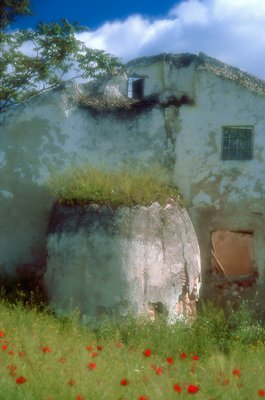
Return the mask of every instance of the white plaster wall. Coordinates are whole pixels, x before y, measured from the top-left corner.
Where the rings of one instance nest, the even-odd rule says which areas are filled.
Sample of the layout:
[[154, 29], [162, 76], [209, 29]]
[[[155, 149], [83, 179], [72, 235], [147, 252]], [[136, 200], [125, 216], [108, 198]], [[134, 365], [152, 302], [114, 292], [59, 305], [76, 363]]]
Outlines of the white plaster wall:
[[[201, 250], [204, 273], [209, 268], [210, 246], [210, 233], [216, 229], [239, 230], [249, 230], [254, 232], [254, 264], [260, 275], [260, 283], [264, 282], [265, 258], [264, 242], [265, 238], [264, 226], [265, 210], [264, 198], [265, 192], [265, 139], [264, 135], [265, 125], [264, 107], [265, 103], [265, 98], [251, 93], [237, 85], [233, 81], [225, 80], [209, 72], [200, 71], [198, 75], [196, 86], [195, 106], [181, 106], [179, 114], [180, 131], [177, 135], [176, 148], [175, 181], [183, 194], [198, 236]], [[222, 126], [229, 125], [254, 125], [254, 153], [253, 160], [229, 160], [225, 161], [221, 159]]]
[[147, 96], [158, 94], [162, 99], [166, 100], [167, 97], [174, 96], [178, 98], [184, 95], [186, 95], [193, 99], [194, 95], [195, 81], [194, 62], [187, 67], [177, 68], [167, 62], [160, 61], [153, 64], [149, 64], [144, 66], [134, 66], [130, 68], [131, 73], [137, 74], [145, 78], [144, 85], [144, 95]]
[[1, 117], [0, 146], [1, 151], [0, 166], [0, 267], [12, 272], [17, 265], [33, 263], [43, 265], [46, 257], [46, 232], [48, 220], [53, 200], [43, 184], [54, 171], [62, 170], [72, 163], [77, 164], [89, 163], [110, 168], [134, 162], [145, 163], [156, 161], [163, 161], [167, 154], [167, 143], [164, 126], [164, 111], [158, 107], [134, 114], [129, 114], [109, 111], [96, 113], [78, 107], [76, 100], [77, 90], [76, 86], [69, 84], [66, 88], [47, 93], [32, 100], [6, 113]]

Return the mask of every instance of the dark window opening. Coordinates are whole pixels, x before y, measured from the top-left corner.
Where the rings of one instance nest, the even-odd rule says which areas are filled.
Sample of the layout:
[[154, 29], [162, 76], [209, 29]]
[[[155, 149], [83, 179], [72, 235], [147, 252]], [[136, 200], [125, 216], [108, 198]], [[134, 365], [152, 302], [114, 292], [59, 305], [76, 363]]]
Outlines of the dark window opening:
[[255, 275], [253, 256], [253, 241], [254, 237], [253, 232], [248, 232], [242, 231], [238, 232], [219, 230], [213, 232], [211, 236], [211, 242], [212, 246], [211, 251], [211, 265], [213, 273], [220, 276], [235, 280], [242, 279]]
[[222, 160], [249, 160], [253, 158], [253, 127], [247, 126], [229, 126], [223, 127], [222, 138]]
[[129, 77], [128, 82], [128, 96], [129, 98], [138, 99], [140, 100], [143, 99], [144, 91], [144, 80], [143, 78], [135, 77]]

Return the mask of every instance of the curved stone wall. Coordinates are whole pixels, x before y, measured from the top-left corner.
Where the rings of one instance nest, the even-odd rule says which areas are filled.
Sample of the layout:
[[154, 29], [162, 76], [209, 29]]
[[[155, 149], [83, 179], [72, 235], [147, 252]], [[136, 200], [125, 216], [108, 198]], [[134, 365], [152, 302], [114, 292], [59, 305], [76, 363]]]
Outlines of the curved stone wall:
[[150, 207], [137, 206], [132, 208], [122, 207], [114, 209], [110, 207], [97, 205], [77, 206], [56, 205], [53, 211], [48, 234], [48, 261], [45, 279], [49, 300], [57, 312], [68, 311], [77, 307], [82, 315], [95, 316], [103, 315], [120, 316], [130, 313], [136, 315], [146, 314], [153, 320], [159, 313], [166, 314], [168, 321], [174, 321], [181, 317], [195, 314], [195, 303], [198, 298], [200, 283], [200, 259], [199, 248], [195, 232], [186, 210], [174, 202], [163, 207], [154, 202]]

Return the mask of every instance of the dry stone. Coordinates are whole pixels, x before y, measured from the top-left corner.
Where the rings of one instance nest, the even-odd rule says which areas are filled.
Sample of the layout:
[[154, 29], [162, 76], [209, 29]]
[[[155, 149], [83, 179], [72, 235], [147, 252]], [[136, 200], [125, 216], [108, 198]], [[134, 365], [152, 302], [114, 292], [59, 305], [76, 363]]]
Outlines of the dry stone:
[[148, 207], [136, 206], [131, 208], [125, 207], [115, 208], [97, 205], [77, 206], [56, 205], [53, 211], [48, 236], [48, 257], [47, 270], [44, 278], [48, 292], [49, 299], [57, 312], [68, 311], [77, 307], [83, 315], [92, 316], [106, 315], [121, 316], [129, 314], [138, 315], [145, 315], [152, 319], [163, 313], [171, 323], [180, 317], [195, 316], [195, 303], [198, 298], [200, 283], [200, 259], [199, 248], [195, 232], [187, 212], [175, 202], [162, 207], [157, 202]]

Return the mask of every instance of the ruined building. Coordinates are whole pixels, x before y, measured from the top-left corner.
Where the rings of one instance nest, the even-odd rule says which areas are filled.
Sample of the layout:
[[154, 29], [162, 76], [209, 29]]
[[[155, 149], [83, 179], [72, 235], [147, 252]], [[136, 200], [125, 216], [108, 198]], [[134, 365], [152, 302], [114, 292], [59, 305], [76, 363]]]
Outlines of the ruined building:
[[1, 115], [0, 158], [0, 227], [0, 265], [11, 272], [20, 264], [44, 265], [46, 258], [46, 229], [53, 200], [43, 184], [53, 171], [64, 168], [71, 163], [80, 164], [87, 162], [93, 165], [105, 165], [110, 168], [132, 163], [136, 161], [145, 163], [158, 162], [167, 167], [173, 183], [179, 187], [199, 240], [202, 269], [202, 296], [209, 297], [219, 295], [230, 297], [259, 292], [262, 298], [265, 269], [265, 232], [264, 227], [265, 205], [264, 201], [265, 183], [265, 82], [237, 69], [202, 54], [163, 54], [156, 56], [137, 59], [128, 63], [128, 72], [103, 81], [96, 81], [80, 85], [68, 83], [39, 96]]

